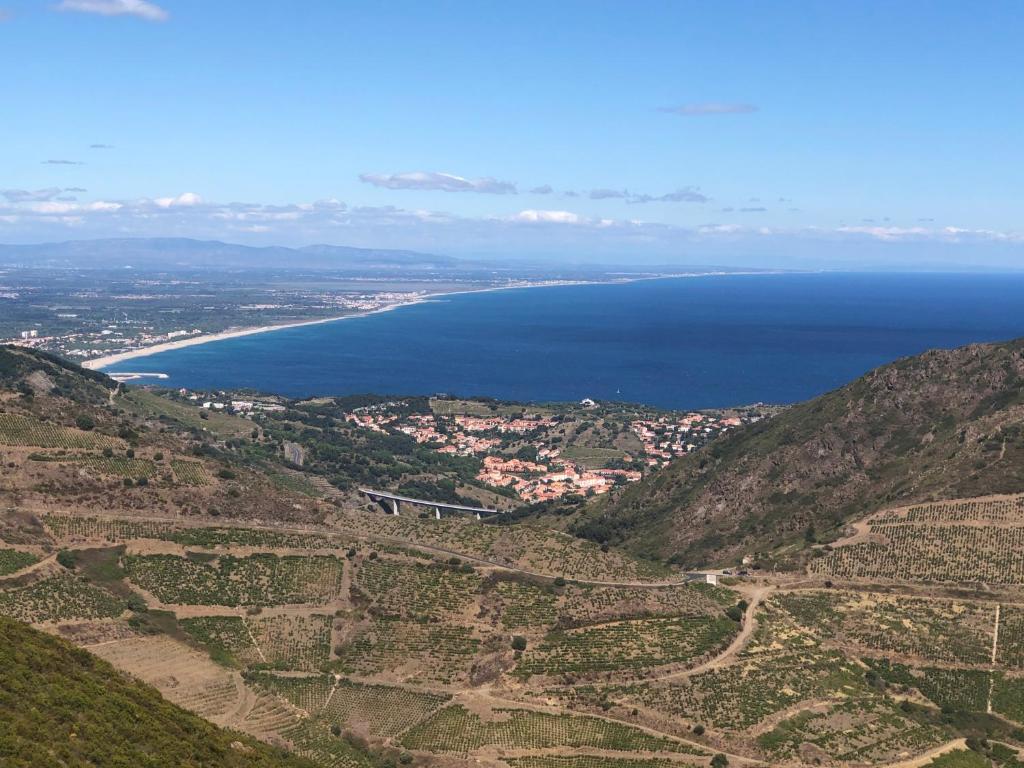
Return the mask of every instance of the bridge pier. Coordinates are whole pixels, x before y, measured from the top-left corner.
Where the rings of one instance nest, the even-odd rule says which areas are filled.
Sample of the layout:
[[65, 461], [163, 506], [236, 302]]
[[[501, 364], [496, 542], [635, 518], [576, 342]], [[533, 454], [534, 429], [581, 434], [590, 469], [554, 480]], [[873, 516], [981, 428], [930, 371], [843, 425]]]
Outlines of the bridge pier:
[[369, 500], [380, 505], [383, 511], [395, 516], [399, 515], [402, 504], [410, 504], [418, 508], [433, 509], [435, 519], [442, 520], [442, 509], [445, 513], [452, 514], [463, 513], [479, 521], [485, 515], [499, 514], [497, 510], [486, 509], [455, 503], [447, 503], [407, 497], [385, 491], [367, 488], [359, 488], [360, 492], [366, 495]]

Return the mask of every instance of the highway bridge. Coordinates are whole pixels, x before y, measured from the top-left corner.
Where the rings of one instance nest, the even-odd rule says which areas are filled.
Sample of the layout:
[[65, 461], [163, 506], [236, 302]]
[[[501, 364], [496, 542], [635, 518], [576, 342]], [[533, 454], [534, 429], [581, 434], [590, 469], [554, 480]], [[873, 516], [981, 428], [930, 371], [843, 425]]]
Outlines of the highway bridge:
[[433, 509], [437, 519], [442, 518], [442, 512], [474, 515], [476, 519], [502, 513], [498, 510], [476, 507], [458, 504], [446, 503], [408, 497], [385, 491], [364, 488], [358, 490], [372, 501], [389, 508], [393, 515], [398, 515], [401, 503]]

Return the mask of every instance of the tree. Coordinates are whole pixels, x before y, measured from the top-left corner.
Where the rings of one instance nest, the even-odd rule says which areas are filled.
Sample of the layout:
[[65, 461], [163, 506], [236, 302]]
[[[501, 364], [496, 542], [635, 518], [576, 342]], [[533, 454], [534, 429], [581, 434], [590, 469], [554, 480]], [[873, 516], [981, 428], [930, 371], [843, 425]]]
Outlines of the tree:
[[77, 558], [73, 552], [65, 549], [58, 552], [56, 559], [59, 565], [69, 570], [73, 570], [75, 567]]
[[520, 635], [517, 635], [512, 638], [511, 647], [516, 651], [522, 651], [526, 650], [527, 644], [526, 638]]
[[92, 431], [96, 426], [93, 418], [86, 414], [80, 414], [75, 418], [75, 423], [78, 428], [84, 431]]
[[710, 764], [712, 768], [726, 768], [729, 764], [728, 758], [723, 753], [717, 753], [712, 759]]

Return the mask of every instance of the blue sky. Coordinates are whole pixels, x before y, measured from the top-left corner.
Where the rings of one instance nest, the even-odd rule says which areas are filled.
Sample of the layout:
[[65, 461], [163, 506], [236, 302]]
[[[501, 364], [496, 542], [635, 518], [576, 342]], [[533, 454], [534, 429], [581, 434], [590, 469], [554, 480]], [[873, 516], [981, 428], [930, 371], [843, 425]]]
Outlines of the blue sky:
[[195, 236], [258, 244], [330, 243], [412, 248], [479, 257], [804, 266], [1024, 266], [1024, 87], [1024, 55], [1019, 40], [1024, 8], [1019, 2], [519, 2], [242, 2], [238, 0], [0, 0], [0, 60], [6, 73], [0, 92], [0, 243], [137, 235]]

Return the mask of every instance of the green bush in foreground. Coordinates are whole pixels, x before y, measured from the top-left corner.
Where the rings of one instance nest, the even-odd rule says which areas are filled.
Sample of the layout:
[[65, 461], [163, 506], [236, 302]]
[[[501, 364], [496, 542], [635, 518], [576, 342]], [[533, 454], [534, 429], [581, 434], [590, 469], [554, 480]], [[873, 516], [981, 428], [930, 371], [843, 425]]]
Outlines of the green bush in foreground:
[[164, 768], [184, 765], [193, 768], [311, 768], [313, 764], [239, 734], [222, 729], [164, 700], [154, 688], [122, 676], [109, 664], [83, 650], [10, 619], [0, 618], [0, 763], [6, 768], [33, 768], [50, 765], [71, 768]]

